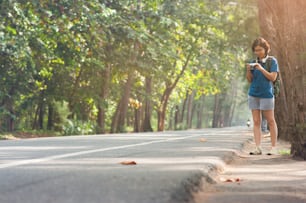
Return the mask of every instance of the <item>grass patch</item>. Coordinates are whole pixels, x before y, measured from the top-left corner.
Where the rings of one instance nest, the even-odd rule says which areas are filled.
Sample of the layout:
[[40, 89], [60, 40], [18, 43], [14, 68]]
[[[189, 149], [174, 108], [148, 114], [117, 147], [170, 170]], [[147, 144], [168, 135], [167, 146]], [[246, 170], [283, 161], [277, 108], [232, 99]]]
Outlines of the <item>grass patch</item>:
[[278, 151], [280, 155], [287, 156], [291, 154], [291, 150], [289, 149], [283, 149]]
[[10, 134], [0, 134], [0, 140], [12, 140], [17, 139], [14, 135]]
[[32, 138], [49, 137], [60, 136], [60, 134], [56, 132], [52, 131], [38, 131], [34, 130], [36, 131], [18, 131], [10, 133], [4, 133], [0, 134], [0, 140], [7, 140], [24, 139]]

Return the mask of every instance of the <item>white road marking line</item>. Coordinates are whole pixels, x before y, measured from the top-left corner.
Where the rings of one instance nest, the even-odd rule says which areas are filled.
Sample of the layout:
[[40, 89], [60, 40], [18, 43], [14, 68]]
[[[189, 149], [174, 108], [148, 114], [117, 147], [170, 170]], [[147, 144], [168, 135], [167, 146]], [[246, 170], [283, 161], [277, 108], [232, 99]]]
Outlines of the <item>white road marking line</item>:
[[18, 161], [10, 163], [2, 164], [0, 165], [0, 169], [10, 168], [13, 167], [38, 163], [65, 158], [78, 156], [83, 155], [100, 152], [115, 150], [130, 148], [135, 147], [142, 146], [159, 143], [174, 141], [178, 140], [182, 140], [190, 138], [202, 136], [200, 135], [191, 135], [193, 136], [188, 136], [175, 138], [171, 138], [146, 142], [144, 142], [136, 144], [125, 145], [113, 147], [96, 149], [77, 152], [64, 154], [60, 155], [51, 156], [42, 158], [24, 160], [22, 161]]

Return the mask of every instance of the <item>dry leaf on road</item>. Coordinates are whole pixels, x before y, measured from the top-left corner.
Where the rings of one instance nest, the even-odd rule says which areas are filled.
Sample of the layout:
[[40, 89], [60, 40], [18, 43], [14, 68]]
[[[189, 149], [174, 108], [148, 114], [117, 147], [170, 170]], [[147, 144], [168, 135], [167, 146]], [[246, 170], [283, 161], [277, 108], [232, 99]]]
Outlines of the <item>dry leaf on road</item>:
[[237, 182], [235, 183], [241, 182], [241, 179], [239, 178], [220, 178], [220, 181], [223, 182], [232, 183]]
[[122, 161], [124, 162], [120, 162], [120, 164], [125, 165], [136, 165], [138, 164], [134, 161]]

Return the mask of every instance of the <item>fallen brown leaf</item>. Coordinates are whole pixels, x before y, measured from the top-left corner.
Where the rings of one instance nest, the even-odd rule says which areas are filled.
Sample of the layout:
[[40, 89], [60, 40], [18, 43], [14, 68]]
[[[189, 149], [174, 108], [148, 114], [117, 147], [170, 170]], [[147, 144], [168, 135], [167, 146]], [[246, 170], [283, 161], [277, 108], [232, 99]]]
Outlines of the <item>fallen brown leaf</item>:
[[224, 182], [235, 182], [235, 180], [233, 179], [228, 179]]
[[124, 162], [120, 162], [120, 164], [125, 165], [136, 165], [138, 164], [134, 161], [122, 161]]
[[220, 178], [220, 181], [223, 182], [233, 183], [235, 182], [239, 183], [237, 182], [241, 182], [241, 179], [239, 178]]

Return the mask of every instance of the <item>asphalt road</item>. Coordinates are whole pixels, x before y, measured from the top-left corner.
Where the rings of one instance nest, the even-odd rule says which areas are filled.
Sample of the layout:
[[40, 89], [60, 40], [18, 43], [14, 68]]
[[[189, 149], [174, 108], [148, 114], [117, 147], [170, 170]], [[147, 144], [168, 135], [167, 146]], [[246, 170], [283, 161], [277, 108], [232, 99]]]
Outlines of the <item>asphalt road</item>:
[[[192, 193], [198, 189], [204, 179], [209, 181], [209, 175], [217, 170], [221, 170], [225, 162], [232, 159], [236, 151], [242, 148], [244, 142], [251, 138], [249, 131], [245, 128], [225, 128], [221, 129], [210, 129], [156, 133], [122, 134], [47, 138], [5, 141], [0, 141], [0, 203], [123, 203], [147, 203], [192, 202]], [[121, 165], [122, 161], [135, 161], [138, 165]]]

